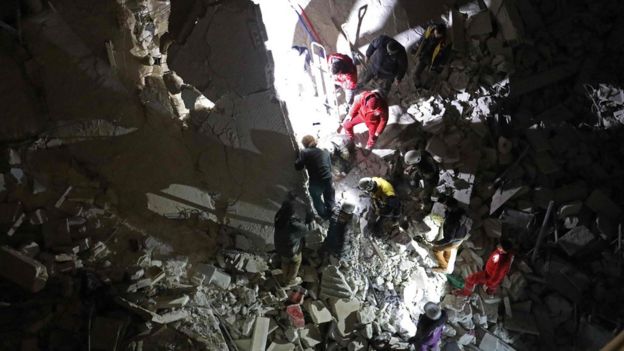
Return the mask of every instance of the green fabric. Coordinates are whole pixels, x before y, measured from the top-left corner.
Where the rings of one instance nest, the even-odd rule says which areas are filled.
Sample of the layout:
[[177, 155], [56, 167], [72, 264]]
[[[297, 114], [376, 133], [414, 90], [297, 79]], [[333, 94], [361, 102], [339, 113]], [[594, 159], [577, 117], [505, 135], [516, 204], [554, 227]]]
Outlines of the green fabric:
[[452, 286], [457, 289], [463, 289], [464, 287], [464, 281], [462, 278], [452, 274], [448, 274], [446, 275], [447, 279]]

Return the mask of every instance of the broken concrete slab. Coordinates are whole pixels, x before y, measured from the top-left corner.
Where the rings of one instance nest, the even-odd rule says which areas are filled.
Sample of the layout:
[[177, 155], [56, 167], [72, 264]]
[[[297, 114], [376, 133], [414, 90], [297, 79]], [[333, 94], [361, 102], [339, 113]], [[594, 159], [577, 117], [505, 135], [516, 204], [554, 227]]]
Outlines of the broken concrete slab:
[[16, 284], [22, 288], [30, 292], [37, 292], [43, 289], [47, 283], [48, 275], [46, 268], [43, 264], [7, 246], [1, 246], [0, 251], [0, 276], [1, 277]]
[[266, 317], [257, 317], [255, 323], [252, 338], [250, 350], [253, 351], [264, 351], [266, 347], [269, 329], [270, 319]]
[[526, 77], [519, 77], [516, 75], [511, 76], [510, 81], [510, 91], [512, 96], [520, 96], [542, 88], [548, 86], [573, 75], [576, 71], [576, 67], [563, 65]]
[[592, 241], [595, 239], [595, 235], [585, 226], [579, 226], [574, 228], [569, 231], [556, 242], [568, 255], [572, 256], [581, 250]]
[[205, 264], [198, 264], [196, 270], [206, 278], [206, 284], [213, 284], [220, 288], [225, 290], [229, 287], [231, 280], [231, 276], [224, 272], [211, 265]]
[[357, 313], [361, 306], [361, 302], [357, 299], [348, 300], [346, 299], [335, 299], [329, 303], [337, 322], [337, 330], [341, 336], [346, 337], [350, 335], [354, 331], [357, 324]]
[[309, 299], [305, 301], [304, 306], [315, 324], [321, 324], [329, 322], [333, 319], [331, 313], [324, 304], [320, 301], [313, 301]]
[[266, 351], [294, 351], [296, 346], [292, 343], [280, 343], [273, 341], [269, 346]]
[[614, 219], [619, 219], [622, 213], [622, 209], [606, 195], [603, 191], [599, 189], [595, 189], [589, 196], [585, 201], [585, 205], [592, 210], [597, 213], [608, 217]]
[[493, 30], [491, 16], [489, 11], [482, 11], [468, 18], [468, 36], [477, 36], [490, 34]]
[[509, 200], [517, 194], [523, 189], [523, 185], [511, 185], [507, 186], [498, 188], [492, 197], [489, 214], [491, 215]]
[[300, 339], [304, 346], [310, 348], [314, 348], [323, 341], [323, 336], [317, 326], [312, 324], [308, 324], [299, 331], [299, 335]]
[[488, 332], [487, 331], [481, 340], [479, 347], [480, 350], [487, 350], [508, 351], [515, 351], [515, 349], [506, 343], [501, 339]]

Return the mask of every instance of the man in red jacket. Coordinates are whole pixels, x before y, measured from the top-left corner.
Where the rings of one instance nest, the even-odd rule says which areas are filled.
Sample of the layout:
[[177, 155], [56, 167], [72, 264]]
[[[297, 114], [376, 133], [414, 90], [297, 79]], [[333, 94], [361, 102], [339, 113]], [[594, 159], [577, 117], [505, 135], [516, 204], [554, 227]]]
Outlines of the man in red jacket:
[[494, 294], [508, 272], [511, 266], [514, 256], [514, 255], [511, 251], [513, 247], [511, 241], [506, 239], [502, 239], [495, 250], [490, 255], [485, 266], [485, 270], [474, 273], [465, 278], [464, 285], [464, 289], [458, 294], [465, 296], [469, 296], [472, 294], [473, 290], [476, 285], [484, 284], [486, 287], [486, 293], [490, 295]]
[[352, 104], [355, 90], [357, 86], [357, 69], [350, 57], [339, 53], [336, 53], [331, 55], [327, 58], [330, 69], [333, 76], [335, 84], [340, 86], [343, 90], [345, 94], [345, 99], [349, 106]]
[[349, 118], [343, 124], [346, 133], [350, 140], [354, 139], [353, 130], [354, 126], [364, 122], [368, 128], [369, 134], [366, 149], [371, 149], [385, 128], [388, 121], [388, 104], [378, 91], [374, 91], [366, 91], [359, 95], [351, 108]]

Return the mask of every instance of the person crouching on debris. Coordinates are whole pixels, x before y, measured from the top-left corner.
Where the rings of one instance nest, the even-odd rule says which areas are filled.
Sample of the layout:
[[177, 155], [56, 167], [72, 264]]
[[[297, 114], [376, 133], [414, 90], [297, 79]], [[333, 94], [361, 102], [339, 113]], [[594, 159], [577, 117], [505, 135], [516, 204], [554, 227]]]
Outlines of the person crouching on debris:
[[404, 46], [394, 39], [385, 35], [381, 35], [372, 41], [367, 48], [366, 55], [367, 63], [368, 67], [364, 74], [360, 85], [364, 85], [372, 79], [377, 79], [381, 81], [381, 92], [387, 97], [395, 80], [399, 85], [407, 70], [408, 59], [406, 51]]
[[334, 210], [330, 220], [326, 238], [323, 243], [323, 252], [328, 254], [339, 260], [346, 259], [350, 252], [354, 233], [352, 226], [352, 221], [355, 205], [348, 202], [344, 202], [339, 206], [337, 206]]
[[377, 90], [364, 92], [357, 97], [350, 111], [348, 116], [343, 124], [344, 130], [352, 144], [354, 137], [353, 129], [357, 124], [365, 123], [368, 129], [368, 140], [365, 149], [370, 150], [374, 146], [378, 138], [384, 130], [388, 121], [388, 105], [386, 101]]
[[472, 294], [473, 290], [476, 285], [484, 284], [486, 287], [486, 293], [490, 295], [495, 294], [499, 286], [510, 269], [514, 256], [512, 252], [513, 246], [512, 242], [507, 239], [501, 239], [495, 250], [490, 255], [485, 265], [485, 269], [481, 271], [472, 274], [465, 278], [464, 285], [464, 289], [459, 292], [459, 295], [468, 296]]
[[310, 231], [308, 227], [296, 216], [295, 209], [295, 200], [291, 197], [283, 202], [275, 217], [274, 243], [277, 254], [281, 257], [282, 277], [282, 283], [287, 287], [301, 283], [301, 278], [297, 277], [298, 272], [302, 259], [302, 253], [303, 239]]
[[427, 302], [424, 307], [424, 312], [419, 318], [416, 335], [409, 340], [411, 345], [415, 346], [416, 350], [423, 351], [436, 350], [441, 340], [444, 325], [447, 320], [446, 312], [442, 310], [438, 304], [431, 302]]
[[317, 147], [317, 141], [312, 135], [307, 135], [302, 138], [301, 142], [305, 148], [300, 152], [295, 164], [295, 170], [301, 170], [305, 167], [308, 173], [309, 179], [308, 190], [317, 214], [324, 219], [328, 219], [335, 204], [335, 191], [333, 186], [331, 157], [328, 151], [321, 149]]
[[401, 207], [400, 202], [391, 183], [384, 179], [379, 177], [366, 177], [361, 179], [358, 184], [358, 188], [366, 193], [371, 197], [374, 213], [378, 217], [372, 228], [374, 233], [379, 234], [386, 219], [390, 219], [395, 223], [399, 220]]
[[405, 153], [404, 158], [404, 162], [406, 166], [404, 173], [409, 177], [411, 186], [418, 184], [422, 187], [423, 191], [419, 194], [423, 205], [423, 210], [426, 214], [431, 211], [432, 204], [431, 197], [439, 181], [439, 170], [437, 165], [432, 156], [426, 151], [412, 150]]
[[[415, 71], [415, 82], [419, 85], [421, 73], [427, 69], [428, 70], [438, 71], [447, 58], [450, 48], [447, 42], [447, 28], [445, 24], [438, 23], [428, 26], [424, 31], [421, 38], [412, 51], [418, 58], [418, 62]], [[419, 28], [422, 32], [422, 27]]]
[[336, 85], [340, 86], [343, 90], [345, 94], [345, 100], [349, 107], [353, 102], [354, 93], [357, 87], [357, 69], [352, 60], [349, 56], [337, 53], [328, 56], [327, 60]]
[[472, 220], [466, 216], [465, 211], [457, 206], [457, 202], [454, 198], [447, 199], [447, 208], [442, 228], [443, 232], [443, 238], [437, 241], [433, 242], [433, 252], [439, 266], [432, 269], [434, 272], [445, 273], [449, 274], [453, 272], [454, 266], [453, 261], [458, 249], [462, 243], [467, 237], [472, 225]]

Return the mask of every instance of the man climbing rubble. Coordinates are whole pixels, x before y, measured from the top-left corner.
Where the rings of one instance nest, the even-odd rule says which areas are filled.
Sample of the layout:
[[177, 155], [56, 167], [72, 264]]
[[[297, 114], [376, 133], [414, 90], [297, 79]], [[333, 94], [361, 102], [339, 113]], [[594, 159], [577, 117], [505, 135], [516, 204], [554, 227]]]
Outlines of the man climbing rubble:
[[427, 302], [424, 306], [424, 312], [419, 318], [416, 335], [409, 340], [413, 350], [424, 351], [437, 350], [442, 337], [443, 327], [447, 320], [446, 312], [442, 310], [438, 304], [431, 302]]
[[332, 76], [333, 74], [335, 84], [339, 86], [343, 89], [345, 96], [345, 101], [349, 107], [352, 105], [355, 92], [357, 85], [357, 69], [352, 60], [349, 56], [337, 53], [328, 56], [327, 60], [331, 70]]
[[274, 238], [274, 242], [277, 254], [281, 257], [282, 277], [282, 282], [286, 287], [296, 285], [301, 283], [301, 278], [297, 277], [298, 272], [302, 259], [302, 242], [305, 236], [310, 232], [309, 223], [305, 224], [301, 220], [296, 214], [294, 197], [290, 196], [289, 199], [285, 200], [275, 216], [274, 227], [275, 225]]
[[387, 97], [395, 80], [399, 85], [405, 74], [407, 69], [407, 54], [404, 46], [394, 39], [385, 35], [381, 35], [372, 41], [369, 45], [366, 52], [366, 56], [368, 67], [363, 76], [360, 85], [361, 87], [373, 79], [381, 80], [381, 90], [385, 97]]
[[368, 150], [372, 149], [380, 135], [384, 130], [388, 121], [388, 104], [378, 91], [365, 91], [356, 98], [348, 116], [343, 124], [344, 130], [352, 144], [355, 136], [353, 130], [357, 124], [365, 123], [368, 129], [368, 138], [366, 148]]
[[471, 295], [475, 286], [481, 284], [485, 285], [487, 294], [491, 295], [495, 294], [499, 286], [510, 269], [514, 256], [513, 249], [513, 245], [511, 241], [507, 239], [501, 239], [495, 250], [490, 255], [485, 265], [485, 269], [481, 271], [472, 274], [465, 278], [463, 290], [458, 292], [459, 295], [467, 296]]
[[373, 231], [378, 234], [382, 228], [383, 223], [388, 218], [393, 224], [399, 221], [401, 209], [401, 204], [391, 183], [380, 177], [366, 177], [361, 179], [358, 184], [358, 188], [363, 191], [371, 197], [373, 209], [373, 213], [377, 218], [373, 226]]
[[455, 199], [449, 198], [446, 202], [447, 208], [442, 228], [443, 232], [443, 238], [434, 242], [432, 250], [439, 266], [432, 269], [436, 272], [451, 274], [454, 269], [454, 259], [458, 249], [462, 243], [467, 237], [472, 225], [472, 220], [468, 217], [463, 209], [459, 207]]
[[419, 185], [422, 189], [420, 196], [423, 206], [423, 211], [428, 214], [431, 210], [432, 204], [431, 197], [439, 181], [439, 168], [431, 155], [426, 151], [422, 150], [411, 150], [405, 153], [404, 158], [405, 169], [403, 171], [408, 178], [411, 186]]
[[414, 74], [414, 80], [417, 86], [421, 86], [421, 81], [420, 79], [423, 71], [428, 70], [439, 71], [449, 55], [450, 47], [447, 42], [447, 29], [446, 24], [438, 23], [436, 24], [431, 24], [425, 29], [421, 27], [417, 28], [416, 31], [421, 33], [421, 38], [412, 51], [418, 58], [418, 62]]
[[303, 137], [301, 142], [305, 150], [301, 150], [295, 163], [295, 170], [301, 170], [305, 167], [308, 173], [309, 179], [308, 189], [315, 209], [320, 218], [328, 219], [335, 204], [335, 191], [333, 186], [331, 157], [328, 151], [317, 147], [317, 141], [312, 135], [307, 135]]
[[348, 202], [344, 202], [339, 206], [337, 206], [334, 210], [330, 220], [326, 238], [323, 243], [322, 251], [338, 260], [346, 259], [350, 253], [354, 234], [352, 223], [353, 213], [355, 209], [355, 205]]

